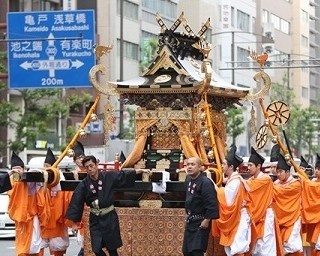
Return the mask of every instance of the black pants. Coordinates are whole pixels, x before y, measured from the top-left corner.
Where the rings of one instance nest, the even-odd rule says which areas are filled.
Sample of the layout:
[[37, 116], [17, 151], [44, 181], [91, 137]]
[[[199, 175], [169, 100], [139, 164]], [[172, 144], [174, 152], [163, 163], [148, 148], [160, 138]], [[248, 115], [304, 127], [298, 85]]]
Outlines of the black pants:
[[201, 251], [203, 250], [194, 250], [194, 251], [186, 253], [184, 251], [183, 255], [186, 256], [202, 256], [205, 254]]
[[[102, 249], [106, 247], [104, 242], [102, 240], [101, 245], [101, 250], [97, 253], [94, 254], [97, 256], [106, 256], [105, 252]], [[109, 254], [109, 256], [119, 256], [117, 250], [118, 249], [111, 250], [107, 248], [107, 250]]]
[[[117, 250], [108, 250], [109, 255], [112, 256], [119, 256]], [[105, 252], [101, 249], [102, 250], [98, 253], [95, 253], [96, 256], [106, 256]]]
[[84, 250], [85, 249], [81, 248], [77, 256], [84, 256]]

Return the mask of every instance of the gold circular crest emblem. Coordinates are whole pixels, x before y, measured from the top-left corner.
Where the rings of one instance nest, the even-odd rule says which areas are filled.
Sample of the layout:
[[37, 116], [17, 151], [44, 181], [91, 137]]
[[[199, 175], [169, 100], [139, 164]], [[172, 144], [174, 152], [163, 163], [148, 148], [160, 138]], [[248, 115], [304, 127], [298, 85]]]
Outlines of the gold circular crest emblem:
[[154, 81], [156, 83], [164, 83], [170, 80], [171, 78], [171, 76], [167, 74], [163, 74], [165, 75], [161, 75], [155, 78]]

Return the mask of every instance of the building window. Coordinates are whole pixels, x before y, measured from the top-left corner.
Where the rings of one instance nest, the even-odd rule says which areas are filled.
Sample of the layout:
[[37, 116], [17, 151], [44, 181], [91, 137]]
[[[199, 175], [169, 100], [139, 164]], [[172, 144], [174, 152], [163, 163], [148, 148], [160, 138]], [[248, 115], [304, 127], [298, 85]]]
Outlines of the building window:
[[304, 47], [308, 47], [308, 37], [307, 37], [303, 35], [301, 35], [301, 45]]
[[222, 45], [220, 44], [219, 43], [218, 48], [216, 51], [218, 51], [219, 60], [221, 63], [222, 59]]
[[[126, 58], [134, 60], [138, 60], [139, 45], [137, 44], [132, 43], [127, 41], [123, 41], [123, 54], [124, 58]], [[120, 41], [118, 38], [117, 43], [117, 47], [118, 51], [117, 52], [119, 57], [120, 55]]]
[[308, 88], [307, 87], [303, 87], [302, 85], [301, 89], [302, 87], [302, 93], [301, 91], [302, 97], [302, 98], [306, 98], [307, 100], [308, 96]]
[[231, 7], [231, 26], [234, 27], [235, 25], [234, 19], [235, 21], [234, 7]]
[[158, 36], [154, 34], [150, 33], [146, 31], [142, 31], [141, 44], [141, 53], [140, 51], [141, 63], [144, 65], [146, 62], [148, 66], [152, 60], [155, 56], [156, 53], [158, 49], [158, 46], [154, 44], [157, 43], [158, 43]]
[[269, 23], [269, 12], [267, 10], [263, 10], [262, 18], [262, 22], [265, 23]]
[[169, 0], [163, 1], [158, 1], [142, 0], [142, 7], [146, 8], [155, 13], [158, 12], [172, 19], [176, 19], [177, 9], [177, 3], [175, 3]]
[[147, 39], [152, 38], [156, 39], [159, 37], [157, 36], [159, 35], [155, 34], [142, 30], [142, 39], [144, 39], [149, 38]]
[[252, 25], [252, 31], [256, 30], [255, 29], [256, 22], [256, 18], [254, 17], [252, 17], [252, 22], [251, 27]]
[[281, 30], [280, 29], [280, 18], [277, 16], [273, 14], [271, 14], [270, 17], [270, 22], [273, 23], [275, 29]]
[[309, 67], [308, 69], [309, 63], [309, 62], [302, 60], [301, 62], [301, 66], [303, 66], [301, 69], [302, 72], [308, 73], [309, 71]]
[[249, 32], [250, 16], [247, 14], [239, 10], [237, 10], [237, 28], [241, 30]]
[[250, 51], [246, 49], [240, 48], [242, 47], [237, 47], [237, 62], [239, 62], [239, 66], [244, 67], [249, 67], [250, 63], [248, 60], [248, 56], [250, 55]]
[[[314, 73], [310, 73], [310, 86], [317, 86], [317, 75]], [[311, 88], [310, 94], [311, 92], [310, 98], [311, 96], [315, 97], [316, 95], [313, 88], [313, 91]]]
[[270, 14], [270, 22], [273, 23], [275, 29], [279, 30], [284, 33], [289, 34], [290, 30], [290, 23], [287, 21], [273, 14]]
[[137, 21], [138, 21], [138, 16], [139, 6], [136, 4], [129, 1], [123, 0], [119, 0], [121, 1], [117, 1], [117, 14], [120, 15], [120, 2], [123, 1], [123, 13], [126, 18], [131, 19]]
[[280, 30], [284, 33], [289, 34], [290, 30], [290, 23], [287, 21], [282, 19], [280, 20], [281, 24]]
[[303, 22], [308, 23], [309, 21], [308, 11], [307, 13], [305, 10], [301, 10], [301, 19]]

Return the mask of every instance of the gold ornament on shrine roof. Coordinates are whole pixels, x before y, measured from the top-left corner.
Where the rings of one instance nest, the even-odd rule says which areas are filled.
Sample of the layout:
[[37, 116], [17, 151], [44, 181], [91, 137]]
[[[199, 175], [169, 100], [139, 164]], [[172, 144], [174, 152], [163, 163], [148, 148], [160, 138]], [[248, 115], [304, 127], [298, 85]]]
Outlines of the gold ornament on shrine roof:
[[268, 54], [266, 52], [259, 55], [255, 50], [252, 50], [250, 53], [249, 57], [254, 60], [259, 64], [261, 69], [263, 68], [268, 58]]

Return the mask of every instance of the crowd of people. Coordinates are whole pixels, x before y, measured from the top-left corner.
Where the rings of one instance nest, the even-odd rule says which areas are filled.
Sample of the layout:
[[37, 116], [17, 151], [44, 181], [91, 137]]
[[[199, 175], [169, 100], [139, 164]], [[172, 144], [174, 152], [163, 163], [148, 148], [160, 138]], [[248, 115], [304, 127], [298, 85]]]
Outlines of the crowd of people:
[[[276, 145], [272, 150], [271, 163], [271, 170], [278, 178], [274, 181], [262, 169], [265, 159], [252, 147], [248, 163], [249, 179], [244, 179], [237, 170], [244, 159], [237, 155], [235, 145], [231, 148], [222, 163], [222, 169], [224, 177], [224, 185], [219, 188], [203, 170], [200, 158], [192, 157], [186, 160], [186, 168], [187, 176], [185, 182], [186, 196], [185, 200], [186, 220], [182, 250], [184, 256], [203, 256], [207, 248], [210, 234], [224, 247], [226, 255], [253, 255], [257, 256], [288, 255], [320, 255], [320, 158], [318, 154], [314, 170], [314, 176], [311, 180], [293, 171], [291, 166]], [[151, 171], [144, 169], [114, 172], [99, 172], [98, 161], [94, 156], [85, 156], [82, 144], [77, 142], [74, 148], [74, 161], [77, 166], [73, 177], [78, 180], [80, 172], [86, 172], [87, 176], [79, 184], [74, 192], [62, 191], [59, 183], [53, 187], [47, 187], [38, 182], [12, 182], [12, 175], [16, 173], [21, 174], [26, 171], [26, 166], [14, 151], [11, 160], [11, 170], [7, 173], [0, 173], [0, 192], [7, 191], [10, 197], [8, 212], [16, 226], [16, 255], [21, 256], [33, 255], [38, 256], [44, 255], [44, 249], [49, 248], [50, 254], [56, 256], [65, 256], [69, 243], [68, 227], [72, 229], [78, 240], [80, 249], [79, 256], [83, 254], [83, 224], [82, 217], [85, 204], [90, 208], [89, 222], [92, 250], [98, 256], [106, 255], [105, 250], [112, 256], [118, 256], [118, 250], [122, 245], [118, 216], [114, 206], [113, 190], [118, 187], [128, 187], [134, 185], [136, 174]], [[44, 163], [44, 171], [55, 163], [56, 158], [49, 148]], [[312, 166], [302, 157], [300, 167], [303, 172]], [[62, 172], [60, 172], [60, 179], [64, 179]]]
[[[85, 172], [87, 177], [80, 182], [75, 191], [62, 191], [59, 183], [53, 187], [45, 186], [43, 182], [15, 182], [12, 176], [17, 173], [20, 178], [25, 171], [42, 171], [45, 178], [46, 169], [54, 165], [56, 158], [49, 147], [47, 153], [42, 170], [28, 169], [20, 157], [13, 151], [11, 159], [11, 171], [0, 173], [0, 192], [8, 191], [9, 199], [8, 212], [11, 219], [15, 222], [16, 230], [15, 244], [17, 256], [43, 256], [47, 247], [50, 255], [59, 256], [67, 255], [67, 249], [69, 245], [68, 227], [72, 229], [77, 238], [80, 249], [78, 256], [84, 255], [83, 243], [84, 239], [84, 230], [82, 217], [85, 204], [90, 208], [90, 228], [92, 247], [93, 252], [97, 255], [106, 255], [102, 248], [106, 248], [110, 256], [118, 255], [117, 249], [122, 246], [118, 216], [113, 205], [113, 189], [119, 187], [134, 186], [136, 174], [151, 171], [139, 169], [133, 171], [99, 172], [97, 159], [93, 156], [85, 156], [83, 145], [77, 141], [73, 148], [76, 167], [73, 173], [74, 179], [78, 181], [80, 173]], [[64, 174], [60, 171], [60, 180], [64, 180]]]
[[320, 255], [320, 217], [319, 212], [320, 203], [319, 199], [320, 193], [320, 158], [318, 154], [315, 166], [314, 178], [310, 179], [300, 173], [311, 166], [301, 157], [300, 172], [296, 173], [276, 146], [272, 153], [279, 152], [273, 155], [272, 164], [272, 172], [278, 177], [274, 182], [268, 174], [263, 172], [262, 167], [265, 160], [253, 147], [248, 162], [248, 171], [251, 177], [245, 181], [237, 170], [243, 159], [236, 154], [236, 147], [231, 148], [222, 164], [223, 172], [225, 176], [225, 186], [217, 189], [220, 218], [212, 222], [212, 235], [218, 239], [220, 244], [224, 246], [226, 255], [254, 255], [258, 256], [285, 255]]

